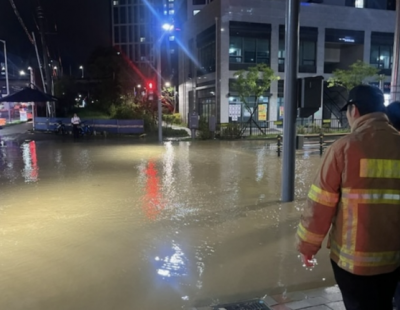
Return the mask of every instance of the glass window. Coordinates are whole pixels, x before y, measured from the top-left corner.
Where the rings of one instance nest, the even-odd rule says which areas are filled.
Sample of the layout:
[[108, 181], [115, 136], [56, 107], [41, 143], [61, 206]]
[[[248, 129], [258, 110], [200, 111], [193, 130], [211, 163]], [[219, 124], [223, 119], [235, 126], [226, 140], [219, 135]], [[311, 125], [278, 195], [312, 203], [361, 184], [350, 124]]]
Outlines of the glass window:
[[355, 0], [355, 7], [360, 8], [364, 8], [364, 0]]
[[244, 63], [255, 63], [256, 61], [256, 39], [252, 38], [244, 38], [243, 42], [244, 50]]
[[199, 13], [201, 11], [199, 10], [193, 10], [193, 16]]
[[120, 37], [121, 41], [119, 42], [123, 43], [126, 43], [127, 41], [127, 28], [124, 26], [122, 26], [120, 30]]
[[119, 24], [119, 19], [118, 8], [113, 8], [113, 13], [114, 17], [113, 15], [114, 20], [114, 24]]
[[119, 43], [120, 42], [119, 35], [119, 27], [114, 27], [114, 39], [115, 43]]
[[128, 31], [129, 29], [129, 43], [133, 43], [133, 28], [131, 27], [129, 27]]
[[300, 41], [299, 52], [299, 72], [305, 72], [312, 73], [316, 72], [316, 42], [312, 41]]
[[269, 45], [269, 40], [265, 39], [257, 39], [257, 63], [264, 63], [269, 64], [269, 52], [270, 54]]
[[230, 44], [229, 51], [230, 63], [241, 63], [242, 61], [242, 38], [240, 37], [230, 37]]
[[126, 7], [121, 7], [120, 10], [120, 22], [121, 24], [125, 24], [126, 22]]
[[371, 45], [370, 64], [380, 69], [390, 69], [392, 68], [393, 56], [393, 46], [389, 45]]
[[205, 5], [206, 4], [206, 0], [193, 0], [193, 5]]

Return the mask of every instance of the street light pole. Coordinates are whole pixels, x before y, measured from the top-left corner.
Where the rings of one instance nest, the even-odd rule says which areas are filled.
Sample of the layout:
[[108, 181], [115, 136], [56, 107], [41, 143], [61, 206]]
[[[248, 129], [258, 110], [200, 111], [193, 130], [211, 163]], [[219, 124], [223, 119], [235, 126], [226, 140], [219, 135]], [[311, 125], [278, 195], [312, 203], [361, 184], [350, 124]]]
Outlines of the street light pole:
[[78, 68], [81, 69], [82, 73], [81, 79], [82, 78], [83, 80], [84, 76], [84, 68], [85, 67], [81, 66]]
[[161, 79], [161, 49], [162, 35], [160, 35], [158, 40], [157, 49], [157, 92], [158, 92], [157, 96], [158, 122], [158, 139], [161, 144], [163, 140], [162, 131], [162, 109], [161, 96], [162, 92]]
[[296, 125], [297, 103], [297, 75], [298, 65], [297, 61], [298, 57], [299, 33], [299, 0], [286, 0], [286, 37], [285, 48], [286, 52], [285, 67], [284, 105], [284, 126], [282, 174], [281, 197], [283, 202], [289, 202], [294, 200], [295, 182], [295, 145]]
[[9, 89], [9, 83], [8, 70], [8, 66], [7, 61], [8, 63], [7, 54], [6, 41], [2, 40], [0, 40], [3, 44], [4, 50], [5, 66], [5, 71], [6, 83], [7, 97], [10, 94]]

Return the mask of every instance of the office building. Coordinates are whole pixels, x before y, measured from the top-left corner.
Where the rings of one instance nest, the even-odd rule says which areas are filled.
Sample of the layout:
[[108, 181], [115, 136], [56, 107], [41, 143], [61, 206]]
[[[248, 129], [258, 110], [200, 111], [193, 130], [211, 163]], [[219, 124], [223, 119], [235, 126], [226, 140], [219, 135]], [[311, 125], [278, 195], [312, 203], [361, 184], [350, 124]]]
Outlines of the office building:
[[[182, 27], [181, 40], [184, 47], [180, 49], [179, 66], [179, 110], [184, 120], [188, 121], [188, 115], [195, 110], [205, 118], [215, 114], [218, 123], [228, 123], [237, 118], [245, 122], [251, 114], [243, 106], [233, 88], [234, 72], [262, 62], [269, 65], [281, 79], [272, 83], [269, 94], [262, 98], [260, 103], [266, 106], [267, 120], [278, 120], [283, 118], [284, 113], [283, 102], [285, 51], [285, 12], [286, 0], [248, 0], [244, 1], [238, 0], [214, 0], [189, 19]], [[363, 61], [379, 68], [386, 77], [385, 87], [390, 90], [390, 77], [393, 58], [393, 45], [395, 25], [395, 14], [393, 0], [311, 0], [300, 3], [300, 26], [298, 77], [323, 76], [327, 80], [335, 69], [345, 69], [358, 60]], [[337, 111], [327, 103], [324, 109], [319, 111], [315, 117], [322, 118], [322, 112], [325, 118], [337, 117]], [[235, 109], [230, 109], [231, 105], [240, 106], [239, 115], [232, 114]], [[193, 0], [190, 10], [194, 10], [196, 2], [206, 2]]]
[[167, 23], [174, 25], [175, 21], [175, 0], [111, 0], [112, 12], [112, 42], [113, 46], [120, 50], [125, 57], [130, 60], [132, 65], [136, 67], [143, 76], [144, 79], [155, 79], [156, 73], [155, 71], [157, 54], [156, 45], [157, 41], [162, 35], [163, 39], [162, 52], [163, 76], [164, 80], [177, 79], [176, 72], [176, 68], [174, 71], [174, 60], [177, 64], [177, 51], [175, 43], [175, 34], [173, 30], [167, 33], [162, 32], [162, 24]]

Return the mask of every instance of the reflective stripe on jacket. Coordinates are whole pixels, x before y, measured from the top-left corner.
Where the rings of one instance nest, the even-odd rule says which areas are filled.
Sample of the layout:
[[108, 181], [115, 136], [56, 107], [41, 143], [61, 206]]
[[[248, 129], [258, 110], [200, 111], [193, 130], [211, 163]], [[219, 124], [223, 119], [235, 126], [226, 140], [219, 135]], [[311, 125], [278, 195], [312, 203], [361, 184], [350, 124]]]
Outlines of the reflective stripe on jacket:
[[354, 274], [363, 275], [374, 275], [391, 272], [400, 266], [400, 135], [394, 128], [389, 125], [386, 115], [382, 113], [373, 113], [361, 117], [357, 119], [350, 134], [338, 140], [327, 150], [320, 168], [308, 194], [307, 204], [302, 216], [297, 232], [297, 247], [300, 252], [306, 255], [314, 255], [318, 252], [325, 237], [330, 229], [328, 245], [331, 251], [330, 257], [342, 268]]

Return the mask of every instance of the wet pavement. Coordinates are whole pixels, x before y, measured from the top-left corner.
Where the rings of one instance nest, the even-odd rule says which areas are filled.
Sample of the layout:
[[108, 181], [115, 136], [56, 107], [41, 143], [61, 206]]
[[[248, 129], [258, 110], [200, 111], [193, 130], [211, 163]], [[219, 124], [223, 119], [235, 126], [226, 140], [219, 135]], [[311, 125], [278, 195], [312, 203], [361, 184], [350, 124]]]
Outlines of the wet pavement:
[[313, 176], [320, 162], [320, 156], [306, 153], [296, 157], [296, 202], [285, 204], [279, 202], [280, 192], [281, 159], [277, 158], [275, 147], [264, 141], [247, 141], [167, 142], [163, 145], [147, 144], [141, 140], [93, 138], [73, 142], [72, 138], [31, 135], [21, 139], [10, 139], [0, 131], [4, 143], [0, 148], [0, 276], [0, 309], [172, 309], [186, 309], [261, 297], [266, 295], [287, 298], [288, 292], [334, 285], [327, 250], [322, 250], [318, 256], [318, 266], [312, 271], [303, 268], [294, 247], [294, 237], [299, 217]]

